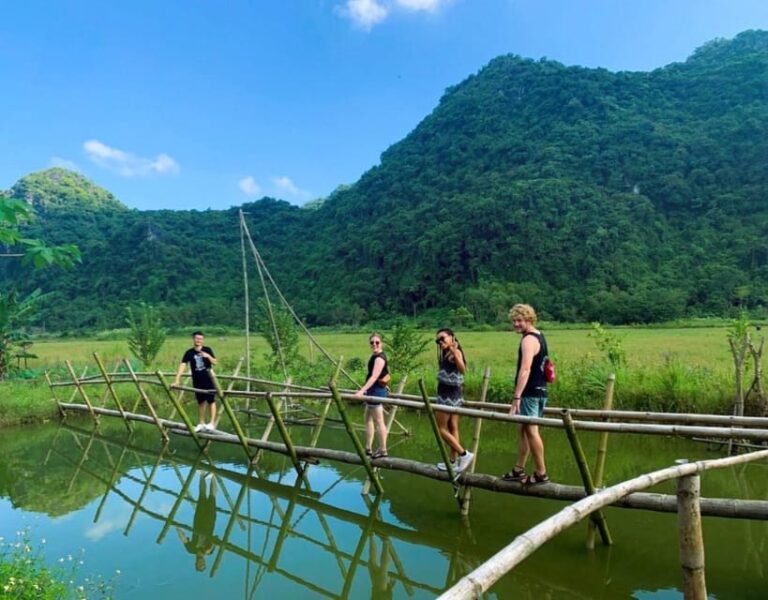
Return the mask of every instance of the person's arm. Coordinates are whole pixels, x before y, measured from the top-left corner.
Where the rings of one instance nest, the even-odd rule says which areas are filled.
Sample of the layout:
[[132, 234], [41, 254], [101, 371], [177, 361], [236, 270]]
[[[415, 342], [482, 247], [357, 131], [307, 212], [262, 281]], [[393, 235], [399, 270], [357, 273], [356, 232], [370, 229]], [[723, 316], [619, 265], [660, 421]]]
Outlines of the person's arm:
[[206, 359], [210, 362], [211, 366], [215, 365], [217, 362], [217, 360], [213, 353], [213, 350], [209, 347], [210, 353], [203, 349], [200, 353], [202, 357]]
[[368, 390], [374, 385], [379, 378], [385, 365], [384, 359], [378, 356], [374, 361], [374, 363], [371, 375], [365, 383], [355, 394], [358, 397], [365, 395]]
[[177, 370], [174, 381], [173, 382], [171, 387], [174, 387], [179, 386], [181, 377], [184, 373], [186, 367], [186, 363], [185, 362], [181, 362]]
[[509, 412], [510, 416], [519, 412], [522, 393], [526, 386], [530, 375], [532, 362], [534, 357], [538, 352], [540, 348], [540, 344], [537, 338], [532, 335], [526, 335], [521, 342], [521, 349], [522, 353], [520, 367], [517, 377], [517, 383], [515, 389], [513, 402]]
[[455, 364], [460, 373], [464, 374], [466, 371], [466, 366], [463, 355], [462, 351], [458, 347], [458, 343], [454, 340], [453, 345], [449, 348], [453, 355], [454, 360], [454, 364]]
[[190, 541], [189, 540], [184, 533], [179, 527], [176, 527], [177, 533], [181, 541], [185, 544], [186, 544]]

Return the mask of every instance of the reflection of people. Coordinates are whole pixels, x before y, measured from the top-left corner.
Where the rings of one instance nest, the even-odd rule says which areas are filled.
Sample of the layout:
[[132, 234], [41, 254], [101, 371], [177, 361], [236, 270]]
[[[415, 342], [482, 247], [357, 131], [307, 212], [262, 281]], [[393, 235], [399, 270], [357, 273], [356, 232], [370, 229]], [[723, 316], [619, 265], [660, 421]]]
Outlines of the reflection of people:
[[379, 556], [377, 549], [374, 536], [371, 536], [369, 544], [369, 558], [368, 565], [371, 582], [371, 598], [375, 600], [390, 600], [393, 596], [393, 590], [395, 582], [390, 580], [388, 571], [389, 567], [389, 553], [385, 542], [382, 541], [381, 552]]
[[[390, 377], [387, 358], [383, 351], [381, 335], [374, 333], [368, 338], [372, 353], [368, 363], [367, 379], [361, 388], [356, 392], [356, 396], [388, 397], [387, 387]], [[379, 458], [388, 456], [387, 445], [387, 429], [384, 417], [383, 404], [375, 400], [369, 398], [366, 402], [365, 420], [366, 424], [366, 453], [373, 458]], [[379, 447], [376, 452], [372, 452], [372, 446], [374, 438], [374, 427], [378, 433]]]
[[[509, 415], [519, 414], [523, 416], [543, 417], [548, 395], [543, 365], [548, 353], [547, 343], [542, 333], [536, 328], [537, 316], [533, 308], [526, 304], [516, 304], [510, 310], [509, 315], [514, 330], [522, 336], [518, 352], [518, 361], [513, 403]], [[518, 481], [528, 484], [536, 484], [548, 482], [549, 478], [546, 471], [543, 442], [536, 424], [520, 423], [519, 430], [517, 461], [513, 470], [502, 477], [507, 480]], [[530, 455], [532, 455], [535, 469], [531, 475], [525, 476], [525, 466]]]
[[[461, 407], [464, 401], [463, 396], [463, 375], [466, 370], [466, 360], [462, 349], [453, 331], [447, 328], [438, 330], [435, 341], [438, 346], [438, 356], [439, 370], [437, 376], [438, 382], [436, 404], [453, 407]], [[470, 465], [474, 457], [473, 453], [466, 450], [460, 443], [458, 422], [459, 414], [436, 411], [436, 417], [441, 438], [450, 446], [450, 458], [454, 472], [460, 473]], [[436, 466], [441, 470], [447, 470], [446, 465], [441, 462]]]
[[[216, 516], [216, 479], [209, 473], [204, 476], [201, 472], [199, 483], [199, 492], [194, 517], [192, 538], [188, 539], [182, 530], [177, 527], [177, 532], [184, 545], [185, 549], [196, 556], [195, 566], [197, 571], [204, 571], [206, 567], [205, 556], [211, 553], [214, 548], [214, 532]], [[206, 494], [205, 478], [211, 478], [209, 493]]]
[[[196, 432], [207, 430], [211, 431], [215, 429], [216, 423], [216, 403], [215, 386], [211, 377], [210, 369], [217, 361], [211, 348], [203, 345], [205, 335], [200, 331], [196, 331], [192, 334], [194, 346], [186, 351], [178, 368], [173, 385], [177, 387], [187, 364], [189, 364], [194, 388], [204, 390], [211, 390], [207, 392], [195, 392], [198, 405], [198, 412], [199, 424], [194, 428]], [[206, 403], [210, 406], [211, 419], [209, 424], [205, 423]]]

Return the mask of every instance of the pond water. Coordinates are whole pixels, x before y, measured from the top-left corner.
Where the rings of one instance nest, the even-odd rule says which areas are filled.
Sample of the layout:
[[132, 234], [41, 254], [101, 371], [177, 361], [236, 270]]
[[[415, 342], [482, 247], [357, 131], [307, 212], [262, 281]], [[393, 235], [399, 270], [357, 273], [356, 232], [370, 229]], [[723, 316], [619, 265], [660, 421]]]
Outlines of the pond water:
[[[0, 430], [0, 532], [7, 542], [23, 529], [43, 549], [47, 562], [84, 560], [77, 576], [114, 578], [115, 597], [122, 599], [177, 598], [432, 598], [494, 554], [519, 534], [566, 506], [561, 502], [474, 490], [470, 517], [461, 519], [449, 485], [402, 472], [384, 472], [385, 495], [377, 502], [360, 494], [365, 475], [361, 467], [327, 462], [309, 467], [307, 485], [299, 485], [289, 459], [265, 452], [249, 476], [242, 448], [214, 443], [208, 455], [200, 455], [190, 439], [174, 436], [164, 452], [155, 428], [140, 423], [131, 437], [120, 422], [104, 418], [96, 433], [88, 420], [68, 419], [67, 425], [49, 424]], [[585, 524], [581, 523], [551, 541], [493, 587], [487, 598], [682, 598], [675, 515], [614, 508], [605, 512], [615, 545], [585, 550]], [[712, 599], [768, 598], [768, 522], [704, 518], [707, 586]], [[663, 437], [615, 435], [610, 439], [606, 482], [615, 483], [673, 463], [676, 458], [716, 458], [723, 454], [704, 444]], [[702, 496], [765, 499], [768, 495], [768, 465], [760, 463], [703, 474]], [[391, 454], [429, 462], [440, 459], [425, 416], [400, 413], [399, 419], [412, 435], [391, 434]], [[500, 473], [512, 467], [515, 433], [503, 423], [484, 423], [477, 472]], [[578, 473], [562, 430], [544, 431], [550, 475], [559, 482], [578, 484]], [[326, 425], [319, 446], [351, 449], [346, 432]], [[295, 443], [306, 444], [311, 436], [310, 427], [292, 426]], [[580, 435], [588, 456], [594, 457], [597, 436], [584, 433]], [[248, 436], [259, 438], [264, 422], [255, 419], [246, 425]], [[674, 494], [674, 481], [654, 490]], [[465, 436], [470, 437], [470, 423], [463, 421]]]

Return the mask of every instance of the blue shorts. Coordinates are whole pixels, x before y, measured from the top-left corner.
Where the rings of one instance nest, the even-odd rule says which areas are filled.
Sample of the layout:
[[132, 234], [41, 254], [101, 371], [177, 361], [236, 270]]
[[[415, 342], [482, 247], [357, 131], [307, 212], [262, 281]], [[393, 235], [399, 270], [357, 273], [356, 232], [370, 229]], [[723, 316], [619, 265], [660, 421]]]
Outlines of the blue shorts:
[[546, 397], [523, 397], [521, 401], [519, 413], [521, 416], [538, 417], [544, 417], [544, 411], [548, 398]]
[[[374, 385], [369, 389], [365, 395], [368, 396], [382, 397], [384, 398], [388, 397], [388, 391], [384, 386]], [[383, 405], [379, 402], [368, 400], [367, 399], [366, 404], [369, 407], [375, 407]]]

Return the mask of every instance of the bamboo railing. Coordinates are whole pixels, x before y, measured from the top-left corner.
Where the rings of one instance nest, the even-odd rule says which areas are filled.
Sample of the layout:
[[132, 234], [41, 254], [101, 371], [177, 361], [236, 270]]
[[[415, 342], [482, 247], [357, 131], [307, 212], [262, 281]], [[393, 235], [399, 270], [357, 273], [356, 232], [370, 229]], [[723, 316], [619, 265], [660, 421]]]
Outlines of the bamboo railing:
[[[548, 541], [564, 530], [593, 513], [631, 494], [636, 493], [665, 481], [677, 478], [683, 480], [698, 475], [707, 470], [723, 468], [768, 458], [768, 449], [739, 456], [680, 464], [634, 478], [610, 487], [587, 497], [569, 506], [525, 532], [479, 567], [464, 577], [440, 596], [440, 600], [460, 600], [479, 597], [497, 581]], [[685, 598], [706, 598], [706, 591], [703, 585], [703, 547], [701, 543], [701, 525], [697, 482], [681, 481], [679, 488], [686, 491], [678, 493], [679, 515], [686, 515], [680, 529], [681, 559], [684, 572]]]

